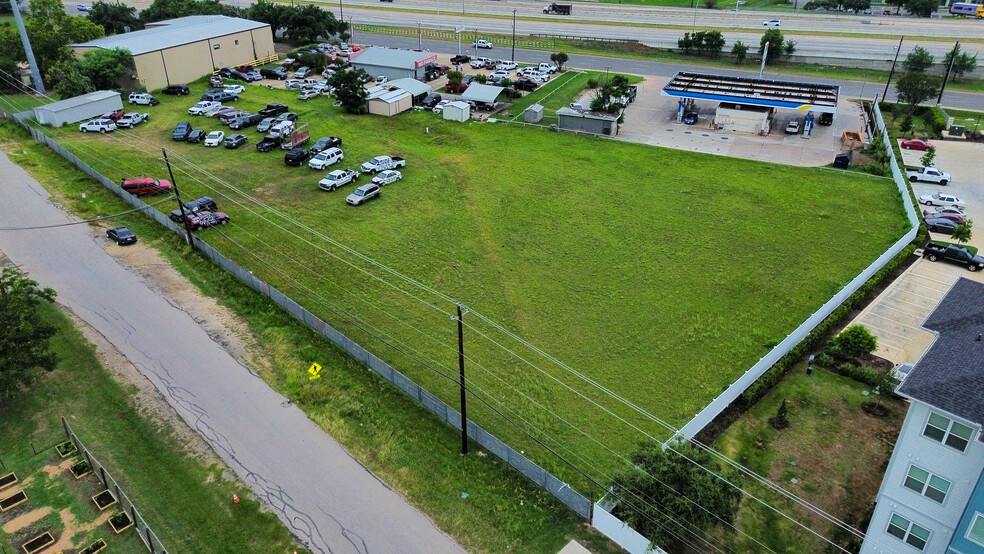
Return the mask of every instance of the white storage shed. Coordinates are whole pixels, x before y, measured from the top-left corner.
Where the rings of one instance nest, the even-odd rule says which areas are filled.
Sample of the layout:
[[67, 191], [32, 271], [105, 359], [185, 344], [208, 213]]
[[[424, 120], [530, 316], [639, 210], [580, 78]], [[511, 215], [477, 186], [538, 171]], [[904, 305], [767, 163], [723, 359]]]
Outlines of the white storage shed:
[[387, 116], [393, 116], [408, 110], [412, 108], [412, 98], [411, 94], [404, 90], [400, 89], [386, 91], [380, 94], [373, 96], [367, 101], [368, 107], [368, 113], [373, 114]]
[[462, 122], [470, 120], [470, 110], [471, 106], [466, 102], [460, 101], [454, 101], [445, 105], [443, 109], [443, 119]]
[[124, 108], [120, 93], [113, 91], [97, 91], [64, 100], [47, 104], [33, 109], [35, 119], [40, 123], [58, 127], [68, 123], [74, 123], [95, 118], [105, 113]]

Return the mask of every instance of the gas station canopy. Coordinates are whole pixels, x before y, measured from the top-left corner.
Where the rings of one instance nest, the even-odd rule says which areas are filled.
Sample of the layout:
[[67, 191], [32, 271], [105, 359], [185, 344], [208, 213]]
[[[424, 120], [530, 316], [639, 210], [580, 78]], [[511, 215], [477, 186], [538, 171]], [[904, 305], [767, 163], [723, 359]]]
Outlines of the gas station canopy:
[[683, 99], [698, 99], [711, 101], [805, 111], [810, 110], [821, 113], [836, 113], [839, 93], [839, 85], [807, 83], [707, 74], [680, 72], [660, 91], [662, 95], [676, 97]]

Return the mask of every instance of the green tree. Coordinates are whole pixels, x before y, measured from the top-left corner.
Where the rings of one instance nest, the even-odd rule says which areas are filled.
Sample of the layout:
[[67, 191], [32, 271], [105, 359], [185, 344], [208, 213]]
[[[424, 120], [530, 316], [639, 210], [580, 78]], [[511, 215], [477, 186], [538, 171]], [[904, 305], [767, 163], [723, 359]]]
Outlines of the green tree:
[[112, 49], [94, 49], [86, 52], [78, 62], [81, 71], [88, 76], [96, 90], [105, 90], [119, 88], [121, 80], [124, 76], [132, 74], [135, 68], [131, 52], [127, 49], [116, 48]]
[[702, 0], [702, 4], [704, 8], [709, 9], [713, 9], [718, 5], [719, 1], [720, 0]]
[[778, 409], [776, 415], [768, 420], [771, 426], [778, 430], [788, 428], [790, 423], [788, 417], [787, 401], [784, 399]]
[[478, 74], [475, 74], [474, 78], [474, 82], [480, 84], [486, 84], [489, 77], [485, 74], [480, 74], [482, 73]]
[[918, 71], [911, 71], [903, 74], [896, 84], [896, 90], [899, 101], [909, 105], [908, 113], [912, 114], [917, 106], [923, 102], [931, 98], [938, 90], [940, 86], [940, 79]]
[[847, 328], [836, 336], [832, 341], [837, 348], [842, 352], [847, 355], [858, 357], [870, 354], [877, 349], [877, 339], [864, 325], [856, 324]]
[[906, 57], [903, 62], [902, 66], [905, 71], [913, 71], [924, 72], [935, 64], [934, 56], [926, 49], [920, 46], [916, 46]]
[[57, 294], [51, 288], [39, 288], [37, 283], [11, 268], [3, 268], [0, 278], [0, 396], [11, 397], [23, 384], [29, 384], [35, 377], [38, 369], [49, 371], [54, 369], [58, 360], [56, 355], [50, 348], [49, 340], [56, 334], [56, 328], [42, 318], [39, 310], [43, 301], [52, 302]]
[[[614, 509], [615, 515], [661, 548], [670, 552], [685, 552], [686, 545], [681, 539], [692, 532], [705, 533], [722, 522], [723, 530], [727, 532], [734, 521], [741, 498], [741, 490], [729, 485], [697, 465], [708, 468], [718, 473], [723, 473], [716, 461], [707, 451], [699, 449], [689, 442], [677, 441], [664, 450], [660, 444], [653, 442], [643, 444], [629, 456], [633, 467], [614, 477], [612, 491], [617, 503]], [[724, 477], [738, 487], [742, 486], [741, 476], [730, 470]]]
[[297, 61], [302, 65], [311, 68], [313, 72], [320, 73], [325, 68], [326, 68], [331, 60], [328, 57], [321, 53], [312, 54], [306, 53], [297, 55]]
[[450, 70], [446, 75], [448, 85], [456, 86], [460, 84], [464, 78], [464, 74], [462, 72], [455, 70]]
[[899, 132], [904, 136], [910, 135], [914, 128], [914, 124], [913, 117], [907, 113], [903, 118], [899, 125]]
[[[102, 28], [84, 17], [75, 17], [67, 15], [61, 2], [57, 0], [32, 0], [30, 4], [30, 13], [25, 18], [25, 26], [42, 76], [47, 74], [49, 69], [62, 60], [73, 59], [73, 50], [67, 46], [72, 43], [86, 42], [103, 36], [104, 32]], [[7, 57], [17, 62], [26, 62], [26, 55], [15, 27], [11, 26], [0, 29], [0, 50]]]
[[268, 0], [259, 0], [245, 11], [244, 16], [249, 19], [269, 24], [275, 37], [281, 31], [286, 29], [291, 12], [291, 8], [286, 5], [272, 2]]
[[842, 6], [846, 11], [850, 11], [856, 13], [860, 13], [866, 10], [871, 8], [871, 4], [870, 0], [843, 0]]
[[563, 70], [563, 66], [569, 61], [569, 56], [564, 52], [557, 52], [550, 55], [550, 59], [558, 68], [558, 70]]
[[150, 6], [140, 12], [140, 20], [145, 23], [153, 22], [195, 15], [220, 15], [239, 16], [238, 10], [232, 6], [224, 6], [217, 0], [154, 0]]
[[748, 46], [739, 40], [734, 42], [731, 52], [732, 56], [734, 56], [737, 64], [743, 63], [747, 56]]
[[46, 81], [53, 90], [62, 98], [71, 98], [97, 90], [87, 75], [82, 72], [78, 60], [66, 59], [58, 62], [49, 70], [45, 77]]
[[767, 63], [774, 62], [778, 60], [782, 53], [785, 40], [783, 35], [778, 28], [769, 28], [763, 35], [760, 40], [760, 52], [764, 50], [768, 43], [769, 55], [768, 53]]
[[137, 16], [137, 9], [131, 6], [99, 0], [93, 3], [87, 16], [89, 20], [102, 27], [107, 35], [118, 34], [143, 29], [143, 25]]
[[885, 0], [885, 4], [896, 7], [896, 16], [900, 13], [901, 8], [905, 5], [906, 0]]
[[337, 34], [341, 28], [340, 23], [335, 17], [333, 13], [322, 9], [315, 5], [307, 4], [303, 6], [295, 7], [290, 13], [286, 23], [285, 36], [297, 43], [308, 43], [317, 42], [319, 38], [325, 38]]
[[930, 17], [940, 5], [937, 0], [906, 0], [903, 5], [909, 13], [922, 17]]
[[920, 159], [920, 163], [925, 167], [932, 166], [936, 156], [936, 147], [934, 146], [929, 148], [926, 152]]
[[973, 219], [967, 219], [964, 224], [958, 225], [952, 234], [951, 237], [960, 244], [964, 244], [970, 241], [972, 237]]
[[723, 49], [725, 42], [723, 35], [718, 31], [706, 31], [703, 36], [702, 47], [700, 52], [704, 57], [715, 58], [719, 57]]
[[783, 46], [783, 54], [788, 57], [792, 55], [796, 50], [796, 45], [797, 45], [796, 41], [790, 40], [785, 40]]
[[347, 112], [355, 114], [359, 114], [365, 112], [366, 108], [366, 101], [368, 97], [368, 90], [362, 84], [370, 77], [363, 69], [356, 70], [339, 71], [332, 75], [328, 80], [328, 84], [335, 89], [335, 97], [342, 105]]
[[953, 50], [946, 53], [944, 60], [944, 66], [949, 68], [952, 58], [953, 64], [951, 71], [951, 75], [955, 80], [967, 73], [971, 72], [977, 67], [977, 54], [972, 56], [967, 52], [961, 52], [960, 44], [956, 44]]

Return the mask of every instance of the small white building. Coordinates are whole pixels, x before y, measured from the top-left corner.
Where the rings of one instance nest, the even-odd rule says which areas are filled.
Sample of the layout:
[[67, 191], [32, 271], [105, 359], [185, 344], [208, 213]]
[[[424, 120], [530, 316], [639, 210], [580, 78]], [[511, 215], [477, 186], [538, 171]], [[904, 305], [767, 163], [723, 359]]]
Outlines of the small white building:
[[418, 104], [423, 101], [427, 94], [433, 92], [431, 86], [415, 79], [409, 78], [404, 78], [389, 81], [383, 86], [390, 89], [397, 88], [405, 91], [411, 94], [414, 104]]
[[123, 108], [123, 103], [119, 92], [112, 91], [97, 91], [60, 101], [47, 104], [33, 109], [35, 119], [40, 123], [59, 127], [67, 123], [74, 123], [94, 118], [106, 113]]
[[769, 117], [773, 110], [769, 107], [743, 104], [720, 103], [715, 114], [715, 122], [719, 130], [725, 130], [755, 134], [768, 130], [769, 126]]
[[404, 90], [399, 89], [376, 91], [370, 88], [370, 96], [367, 102], [368, 112], [371, 114], [387, 116], [393, 116], [408, 110], [412, 108], [412, 97], [410, 93]]
[[443, 119], [464, 122], [469, 120], [471, 115], [470, 112], [471, 107], [467, 102], [459, 101], [454, 101], [445, 105], [443, 109]]
[[558, 127], [561, 129], [610, 136], [615, 136], [618, 132], [618, 123], [619, 115], [597, 112], [578, 110], [564, 107], [557, 110], [558, 120]]

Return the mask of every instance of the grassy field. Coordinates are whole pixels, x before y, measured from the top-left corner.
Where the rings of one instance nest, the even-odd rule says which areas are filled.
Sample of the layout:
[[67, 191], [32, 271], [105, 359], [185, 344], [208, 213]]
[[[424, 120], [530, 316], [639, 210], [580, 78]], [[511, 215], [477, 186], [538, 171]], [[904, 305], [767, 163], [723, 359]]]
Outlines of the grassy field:
[[[59, 330], [52, 343], [62, 362], [56, 368], [0, 408], [0, 454], [7, 471], [16, 472], [30, 500], [0, 517], [0, 524], [11, 524], [10, 533], [0, 530], [0, 544], [10, 548], [7, 552], [21, 551], [21, 543], [49, 529], [57, 540], [71, 534], [71, 544], [59, 546], [73, 552], [102, 537], [109, 546], [109, 551], [135, 553], [147, 550], [133, 529], [116, 537], [89, 498], [102, 490], [101, 483], [93, 474], [76, 481], [66, 468], [52, 446], [66, 439], [60, 417], [66, 417], [81, 440], [112, 473], [170, 552], [288, 552], [298, 547], [278, 519], [245, 495], [242, 483], [227, 480], [220, 465], [206, 465], [194, 454], [188, 452], [172, 428], [141, 413], [141, 409], [126, 400], [134, 391], [117, 383], [98, 361], [95, 350], [63, 313], [48, 305], [43, 313]], [[30, 525], [13, 524], [14, 518], [34, 519], [34, 515], [43, 517]], [[230, 499], [235, 490], [244, 500], [233, 507]]]
[[[72, 129], [52, 130], [68, 147], [112, 179], [145, 173], [164, 176], [157, 145], [169, 145], [184, 197], [210, 193], [233, 218], [232, 225], [202, 233], [209, 242], [291, 295], [454, 406], [458, 388], [444, 376], [456, 375], [456, 333], [448, 299], [401, 281], [338, 246], [335, 240], [464, 302], [613, 391], [677, 426], [685, 422], [905, 230], [899, 201], [890, 181], [653, 148], [641, 145], [518, 127], [445, 123], [429, 113], [413, 113], [390, 119], [342, 115], [322, 99], [300, 105], [292, 94], [251, 87], [241, 107], [255, 109], [270, 101], [288, 101], [312, 127], [312, 136], [339, 135], [345, 139], [345, 168], [383, 152], [408, 158], [404, 181], [386, 188], [381, 199], [359, 209], [344, 205], [343, 194], [317, 191], [318, 174], [306, 168], [286, 168], [278, 155], [170, 143], [170, 130], [179, 118], [216, 128], [216, 122], [180, 115], [192, 101], [165, 96], [146, 127], [105, 136], [85, 136]], [[583, 460], [592, 456], [600, 478], [619, 461], [592, 441], [596, 438], [621, 453], [642, 437], [585, 399], [596, 401], [651, 434], [666, 437], [667, 429], [625, 408], [574, 377], [562, 367], [471, 315], [465, 316], [469, 379], [476, 393], [555, 449]], [[576, 483], [578, 477], [479, 403], [469, 405], [469, 416]], [[299, 394], [305, 390], [302, 366], [275, 377]], [[858, 229], [848, 215], [860, 209], [872, 215], [869, 227]], [[321, 354], [307, 350], [299, 355], [309, 364]]]
[[[795, 368], [765, 397], [729, 429], [715, 444], [715, 448], [823, 510], [864, 531], [887, 463], [906, 412], [906, 404], [903, 400], [868, 394], [870, 387], [824, 370], [816, 370], [808, 377], [802, 364]], [[809, 553], [827, 551], [827, 545], [767, 508], [745, 497], [739, 512], [737, 527], [776, 552]], [[819, 533], [854, 551], [845, 542], [846, 531], [837, 532], [833, 525], [789, 502], [780, 502], [776, 505], [785, 512], [801, 515]], [[774, 416], [783, 399], [787, 400], [789, 428], [778, 432], [768, 424], [768, 418]], [[762, 551], [761, 547], [745, 537], [732, 532], [727, 536], [732, 548], [739, 552]], [[871, 416], [861, 410], [861, 403], [878, 399], [891, 410], [889, 415], [881, 418]], [[761, 484], [746, 484], [746, 491], [757, 495], [765, 492]]]
[[[586, 89], [590, 79], [597, 79], [606, 75], [601, 72], [566, 71], [558, 74], [547, 83], [536, 90], [520, 98], [513, 101], [510, 112], [514, 114], [510, 121], [522, 122], [524, 115], [524, 110], [535, 103], [541, 104], [544, 108], [544, 120], [549, 123], [557, 121], [556, 110], [569, 104], [580, 93]], [[643, 78], [636, 76], [626, 76], [632, 85], [641, 82]]]

